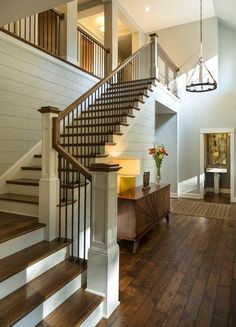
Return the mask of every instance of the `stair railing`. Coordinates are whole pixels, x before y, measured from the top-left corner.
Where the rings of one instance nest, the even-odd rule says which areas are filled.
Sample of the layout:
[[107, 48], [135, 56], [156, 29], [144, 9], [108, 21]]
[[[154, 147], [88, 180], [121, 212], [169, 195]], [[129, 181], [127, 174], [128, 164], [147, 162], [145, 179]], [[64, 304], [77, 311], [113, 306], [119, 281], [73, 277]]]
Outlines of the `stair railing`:
[[[134, 81], [140, 80], [141, 84], [146, 79], [150, 81], [157, 79], [157, 67], [155, 67], [158, 58], [157, 49], [157, 37], [152, 37], [149, 43], [141, 48], [79, 98], [70, 105], [63, 111], [59, 113], [58, 117], [53, 118], [53, 146], [59, 155], [60, 202], [59, 207], [59, 238], [70, 238], [74, 241], [77, 239], [75, 247], [72, 246], [72, 257], [76, 251], [76, 257], [86, 259], [86, 255], [89, 244], [89, 220], [91, 209], [91, 174], [89, 168], [97, 158], [104, 157], [104, 153], [101, 152], [101, 148], [109, 141], [109, 136], [119, 131], [120, 125], [124, 123], [121, 109], [127, 109], [135, 107], [142, 99], [142, 95], [138, 86]], [[123, 89], [127, 86], [127, 94]]]
[[64, 17], [64, 15], [55, 9], [51, 9], [41, 13], [30, 16], [2, 26], [1, 29], [16, 37], [21, 40], [25, 41], [32, 45], [42, 48], [52, 54], [60, 57], [60, 41], [61, 37], [60, 34], [61, 26], [61, 21]]

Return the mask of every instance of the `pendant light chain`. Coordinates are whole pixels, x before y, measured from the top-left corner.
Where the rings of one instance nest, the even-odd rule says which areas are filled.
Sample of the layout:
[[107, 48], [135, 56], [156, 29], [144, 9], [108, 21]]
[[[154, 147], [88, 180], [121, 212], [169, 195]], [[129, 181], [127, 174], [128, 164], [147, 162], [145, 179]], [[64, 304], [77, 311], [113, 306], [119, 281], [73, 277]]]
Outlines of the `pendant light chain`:
[[202, 0], [200, 0], [200, 55], [202, 59], [203, 56], [203, 22], [202, 7]]

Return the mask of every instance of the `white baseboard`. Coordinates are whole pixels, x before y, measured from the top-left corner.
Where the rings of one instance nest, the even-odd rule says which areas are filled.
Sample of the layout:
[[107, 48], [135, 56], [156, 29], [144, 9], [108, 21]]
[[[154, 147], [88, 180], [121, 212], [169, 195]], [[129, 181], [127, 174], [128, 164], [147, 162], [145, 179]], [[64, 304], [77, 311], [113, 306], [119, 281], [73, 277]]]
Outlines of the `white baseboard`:
[[179, 197], [178, 193], [173, 193], [171, 192], [170, 196], [173, 198], [178, 198]]
[[[230, 189], [220, 188], [219, 191], [219, 193], [230, 194]], [[203, 190], [206, 192], [213, 192], [214, 194], [214, 188], [212, 188], [208, 187]]]
[[201, 194], [187, 193], [182, 193], [178, 195], [180, 196], [179, 197], [183, 198], [196, 199], [203, 199], [203, 196]]

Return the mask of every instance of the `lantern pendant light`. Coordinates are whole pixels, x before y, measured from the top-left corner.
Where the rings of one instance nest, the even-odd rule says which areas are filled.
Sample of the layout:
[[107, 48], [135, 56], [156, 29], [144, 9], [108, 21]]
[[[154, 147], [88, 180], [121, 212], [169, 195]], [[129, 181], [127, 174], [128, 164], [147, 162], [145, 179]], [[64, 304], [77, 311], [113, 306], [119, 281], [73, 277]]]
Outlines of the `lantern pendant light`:
[[186, 91], [191, 92], [206, 92], [214, 90], [217, 88], [217, 83], [211, 73], [208, 69], [204, 61], [203, 56], [203, 30], [202, 25], [203, 21], [202, 12], [202, 0], [200, 0], [200, 57], [195, 68], [194, 69], [190, 79], [187, 84], [186, 87]]

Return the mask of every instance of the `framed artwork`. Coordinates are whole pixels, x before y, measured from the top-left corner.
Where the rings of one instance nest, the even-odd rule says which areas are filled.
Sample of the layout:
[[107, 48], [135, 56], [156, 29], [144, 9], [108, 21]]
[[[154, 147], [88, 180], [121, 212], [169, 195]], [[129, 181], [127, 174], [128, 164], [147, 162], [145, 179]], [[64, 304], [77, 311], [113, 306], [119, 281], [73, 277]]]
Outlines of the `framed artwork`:
[[227, 163], [227, 141], [228, 135], [225, 133], [217, 133], [213, 134], [208, 134], [208, 165], [226, 165]]

